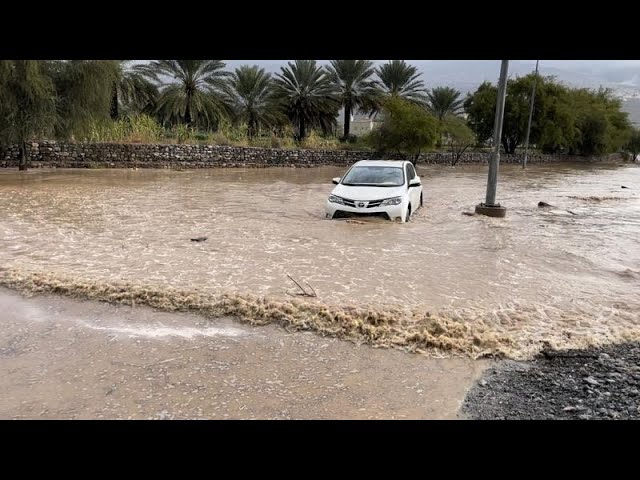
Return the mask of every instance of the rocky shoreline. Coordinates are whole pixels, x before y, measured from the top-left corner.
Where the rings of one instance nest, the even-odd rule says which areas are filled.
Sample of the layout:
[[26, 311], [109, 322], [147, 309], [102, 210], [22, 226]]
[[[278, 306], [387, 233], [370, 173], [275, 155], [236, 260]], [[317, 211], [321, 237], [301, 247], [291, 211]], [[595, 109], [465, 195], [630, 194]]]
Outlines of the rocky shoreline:
[[558, 351], [546, 350], [530, 362], [503, 362], [487, 370], [483, 376], [470, 390], [465, 399], [462, 410], [466, 416], [475, 419], [640, 419], [640, 343], [636, 342], [589, 349]]

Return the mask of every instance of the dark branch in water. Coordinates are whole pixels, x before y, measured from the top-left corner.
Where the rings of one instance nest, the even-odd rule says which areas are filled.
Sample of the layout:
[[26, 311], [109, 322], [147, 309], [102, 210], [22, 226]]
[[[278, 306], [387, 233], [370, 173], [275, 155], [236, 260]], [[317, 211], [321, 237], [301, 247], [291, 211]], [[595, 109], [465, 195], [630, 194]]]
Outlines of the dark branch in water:
[[317, 297], [317, 295], [315, 291], [311, 286], [311, 285], [305, 282], [305, 283], [313, 293], [313, 296], [316, 297]]
[[309, 293], [293, 278], [289, 275], [287, 273], [287, 277], [295, 283], [301, 291], [303, 293], [299, 293], [298, 295], [310, 297], [317, 297], [317, 295], [313, 288], [307, 283], [307, 286], [311, 289], [313, 293]]

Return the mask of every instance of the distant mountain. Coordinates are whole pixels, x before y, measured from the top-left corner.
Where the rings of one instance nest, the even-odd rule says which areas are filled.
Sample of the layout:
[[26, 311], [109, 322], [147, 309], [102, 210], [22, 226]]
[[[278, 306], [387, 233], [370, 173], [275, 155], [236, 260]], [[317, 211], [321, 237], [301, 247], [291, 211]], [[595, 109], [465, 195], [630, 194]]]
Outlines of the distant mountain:
[[[500, 69], [500, 60], [479, 60], [457, 61], [419, 61], [415, 63], [424, 74], [425, 81], [429, 87], [440, 85], [449, 85], [466, 93], [473, 90], [484, 81], [497, 82]], [[580, 71], [548, 66], [541, 62], [539, 70], [541, 76], [554, 76], [560, 81], [571, 86], [596, 88], [601, 85], [608, 86], [612, 83], [606, 77], [596, 74], [590, 74]], [[513, 60], [509, 64], [509, 78], [522, 76], [535, 72], [535, 62]]]
[[623, 102], [623, 110], [629, 112], [629, 117], [631, 121], [636, 127], [640, 127], [640, 98], [631, 98]]

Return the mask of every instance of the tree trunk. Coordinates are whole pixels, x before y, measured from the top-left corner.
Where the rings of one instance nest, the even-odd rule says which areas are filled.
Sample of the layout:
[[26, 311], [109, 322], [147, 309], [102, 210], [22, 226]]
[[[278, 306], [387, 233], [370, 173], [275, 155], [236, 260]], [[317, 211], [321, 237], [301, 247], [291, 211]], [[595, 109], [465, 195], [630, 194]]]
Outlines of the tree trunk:
[[344, 140], [348, 140], [350, 133], [350, 128], [351, 118], [350, 120], [351, 112], [351, 106], [347, 103], [346, 102], [344, 109]]
[[112, 87], [111, 99], [110, 116], [112, 120], [117, 120], [119, 116], [118, 93], [117, 84], [114, 80]]
[[185, 115], [184, 119], [185, 123], [186, 126], [190, 126], [192, 121], [190, 110], [190, 99], [188, 95], [185, 111]]
[[257, 121], [256, 121], [251, 117], [249, 117], [247, 127], [247, 133], [248, 139], [253, 139], [257, 129], [256, 128]]
[[453, 164], [453, 166], [457, 165], [461, 157], [464, 153], [468, 147], [469, 146], [466, 146], [461, 149], [458, 150], [455, 154], [455, 160]]
[[24, 142], [20, 142], [19, 147], [19, 170], [22, 171], [26, 171], [28, 167], [29, 162], [28, 153], [26, 149], [26, 142], [22, 141]]
[[517, 140], [507, 137], [503, 137], [502, 142], [505, 152], [505, 154], [512, 154], [514, 153], [518, 143]]
[[299, 137], [300, 141], [304, 140], [304, 139], [306, 136], [306, 127], [304, 117], [301, 117], [299, 123]]
[[421, 152], [421, 151], [419, 148], [417, 152], [412, 156], [414, 157], [410, 159], [411, 162], [414, 166], [415, 167], [419, 159]]

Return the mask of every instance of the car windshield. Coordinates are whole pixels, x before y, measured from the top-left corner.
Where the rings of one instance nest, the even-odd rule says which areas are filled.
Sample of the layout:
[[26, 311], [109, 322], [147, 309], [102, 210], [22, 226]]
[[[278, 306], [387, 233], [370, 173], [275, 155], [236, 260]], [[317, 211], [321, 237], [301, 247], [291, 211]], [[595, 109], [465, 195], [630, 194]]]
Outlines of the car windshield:
[[342, 184], [350, 186], [380, 186], [385, 187], [402, 186], [404, 182], [403, 168], [399, 167], [375, 166], [358, 166], [351, 169], [343, 179]]

